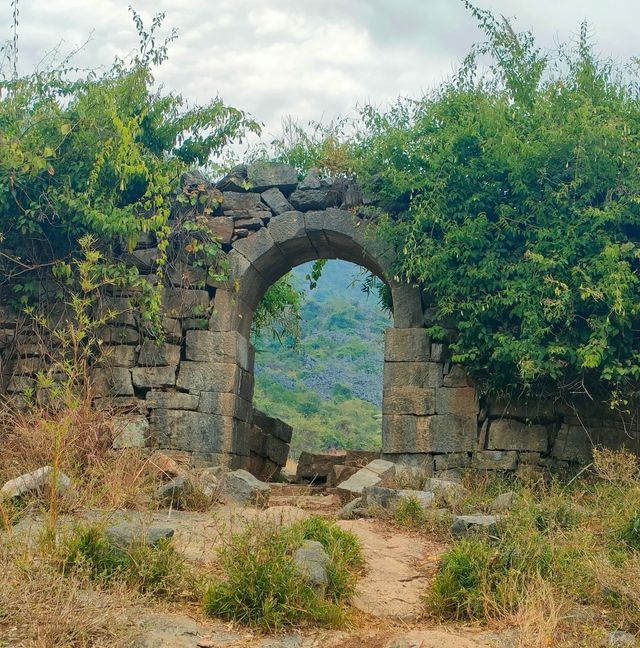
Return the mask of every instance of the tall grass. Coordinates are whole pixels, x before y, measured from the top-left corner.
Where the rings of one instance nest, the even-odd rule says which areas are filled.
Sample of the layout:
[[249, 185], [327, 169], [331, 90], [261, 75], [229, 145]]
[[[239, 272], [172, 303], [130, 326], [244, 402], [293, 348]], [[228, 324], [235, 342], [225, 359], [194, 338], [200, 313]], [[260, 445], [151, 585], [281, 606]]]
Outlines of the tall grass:
[[[591, 626], [639, 632], [640, 627], [640, 494], [636, 458], [626, 452], [596, 451], [593, 469], [566, 483], [555, 481], [548, 485], [519, 486], [519, 493], [514, 508], [499, 520], [497, 537], [478, 537], [459, 539], [443, 555], [439, 570], [424, 596], [429, 613], [438, 619], [477, 620], [529, 624], [527, 646], [558, 645], [582, 645], [573, 633], [563, 644], [561, 628], [567, 631], [569, 611], [586, 606], [597, 619]], [[545, 638], [556, 633], [555, 643], [544, 643]]]

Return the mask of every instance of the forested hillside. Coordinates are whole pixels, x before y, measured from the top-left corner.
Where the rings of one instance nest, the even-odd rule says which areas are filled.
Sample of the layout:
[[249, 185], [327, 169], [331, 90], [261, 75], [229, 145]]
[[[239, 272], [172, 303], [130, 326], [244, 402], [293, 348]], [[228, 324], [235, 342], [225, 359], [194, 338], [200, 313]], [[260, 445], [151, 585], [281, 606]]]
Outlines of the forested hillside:
[[256, 406], [269, 414], [283, 419], [294, 427], [292, 447], [294, 457], [302, 450], [318, 450], [332, 448], [376, 449], [380, 445], [383, 347], [384, 330], [390, 323], [389, 318], [378, 303], [376, 295], [363, 293], [359, 280], [360, 268], [342, 261], [330, 261], [324, 268], [317, 286], [311, 291], [305, 277], [310, 271], [312, 264], [306, 264], [294, 270], [294, 286], [305, 292], [301, 311], [300, 340], [294, 347], [291, 340], [279, 340], [266, 334], [256, 341]]

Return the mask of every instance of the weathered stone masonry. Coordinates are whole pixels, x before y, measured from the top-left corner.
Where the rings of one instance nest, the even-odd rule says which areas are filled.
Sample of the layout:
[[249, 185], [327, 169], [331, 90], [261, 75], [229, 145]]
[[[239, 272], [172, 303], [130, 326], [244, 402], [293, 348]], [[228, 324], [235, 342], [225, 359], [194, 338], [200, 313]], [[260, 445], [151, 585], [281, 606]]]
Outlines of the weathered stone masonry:
[[[536, 470], [588, 458], [592, 441], [637, 448], [637, 433], [602, 413], [600, 408], [582, 404], [577, 411], [546, 404], [499, 403], [480, 398], [463, 368], [449, 362], [447, 343], [429, 340], [425, 328], [432, 324], [433, 309], [424, 307], [421, 288], [396, 281], [393, 274], [395, 251], [375, 236], [375, 224], [364, 217], [358, 185], [343, 179], [327, 180], [312, 172], [300, 183], [294, 168], [279, 164], [258, 163], [237, 169], [214, 186], [196, 174], [183, 177], [183, 188], [188, 191], [190, 183], [211, 194], [222, 191], [222, 206], [206, 221], [221, 241], [229, 270], [228, 280], [212, 282], [206, 269], [177, 260], [168, 271], [162, 302], [166, 340], [162, 345], [144, 338], [138, 317], [127, 296], [111, 296], [103, 306], [122, 313], [100, 333], [109, 351], [105, 361], [92, 372], [96, 393], [109, 397], [108, 402], [126, 411], [116, 446], [144, 445], [188, 453], [196, 463], [217, 463], [246, 468], [266, 479], [286, 463], [292, 431], [287, 425], [252, 409], [255, 351], [249, 340], [254, 311], [270, 285], [300, 263], [323, 258], [339, 258], [368, 268], [390, 287], [393, 303], [393, 326], [386, 331], [384, 361], [382, 451], [387, 457], [421, 468], [428, 474], [470, 466], [481, 469]], [[16, 317], [0, 310], [0, 350], [3, 359], [4, 391], [14, 399], [34, 384], [34, 374], [43, 364], [43, 354], [32, 336], [15, 328]], [[152, 280], [158, 253], [153, 237], [143, 236], [127, 260]], [[447, 331], [448, 341], [456, 335], [453, 329]]]

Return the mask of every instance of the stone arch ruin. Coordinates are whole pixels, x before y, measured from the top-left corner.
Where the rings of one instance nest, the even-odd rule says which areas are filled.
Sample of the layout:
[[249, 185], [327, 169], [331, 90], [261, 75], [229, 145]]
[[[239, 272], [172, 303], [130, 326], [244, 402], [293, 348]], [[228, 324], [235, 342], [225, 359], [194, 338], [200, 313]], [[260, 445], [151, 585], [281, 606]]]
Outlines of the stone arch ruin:
[[[269, 286], [298, 264], [317, 259], [342, 259], [365, 267], [387, 284], [393, 300], [393, 326], [386, 330], [384, 355], [382, 453], [387, 458], [432, 474], [469, 466], [481, 469], [537, 471], [570, 462], [587, 460], [593, 443], [637, 448], [637, 427], [603, 414], [602, 408], [583, 403], [578, 410], [548, 403], [497, 402], [481, 397], [462, 367], [451, 363], [446, 342], [455, 338], [455, 329], [446, 329], [445, 341], [431, 341], [425, 329], [433, 323], [433, 309], [424, 306], [421, 287], [398, 281], [394, 276], [395, 249], [375, 235], [376, 224], [367, 218], [356, 182], [343, 179], [323, 179], [312, 171], [301, 183], [294, 168], [282, 164], [260, 163], [238, 168], [214, 186], [199, 176], [187, 175], [182, 184], [204, 185], [204, 191], [221, 192], [221, 205], [207, 222], [221, 242], [229, 271], [224, 281], [211, 280], [204, 269], [177, 261], [167, 274], [162, 301], [166, 341], [161, 344], [143, 338], [138, 315], [125, 295], [111, 296], [109, 305], [121, 314], [100, 333], [111, 353], [93, 372], [95, 390], [120, 411], [121, 431], [115, 446], [143, 445], [188, 454], [192, 462], [243, 467], [264, 478], [274, 475], [286, 461], [292, 428], [253, 409], [254, 350], [249, 340], [254, 311]], [[34, 375], [45, 361], [27, 332], [17, 330], [15, 317], [0, 308], [0, 347], [6, 395], [16, 400], [34, 384]], [[159, 253], [153, 238], [145, 235], [125, 260], [152, 278]]]

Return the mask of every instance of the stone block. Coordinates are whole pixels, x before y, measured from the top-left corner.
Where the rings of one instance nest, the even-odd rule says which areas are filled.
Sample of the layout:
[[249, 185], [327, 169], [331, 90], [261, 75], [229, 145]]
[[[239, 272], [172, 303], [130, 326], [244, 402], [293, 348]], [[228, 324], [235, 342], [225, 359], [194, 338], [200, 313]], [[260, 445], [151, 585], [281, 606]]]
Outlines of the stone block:
[[183, 361], [180, 365], [176, 384], [179, 389], [195, 392], [227, 392], [238, 393], [240, 382], [240, 368], [234, 363], [223, 363]]
[[247, 179], [252, 191], [260, 192], [275, 187], [287, 194], [297, 187], [298, 181], [297, 172], [295, 168], [286, 164], [263, 161], [259, 161], [247, 166]]
[[430, 353], [431, 341], [424, 328], [410, 328], [406, 329], [394, 328], [387, 328], [385, 332], [385, 340], [384, 359], [388, 362], [426, 362], [430, 360]]
[[12, 375], [6, 388], [6, 392], [9, 394], [22, 394], [27, 391], [35, 389], [36, 384], [35, 379], [27, 376], [22, 376]]
[[164, 387], [171, 387], [175, 385], [176, 381], [176, 366], [159, 366], [157, 367], [137, 367], [132, 370], [133, 385], [138, 388], [145, 389]]
[[467, 468], [471, 463], [471, 456], [467, 453], [448, 453], [450, 454], [435, 455], [434, 460], [434, 466], [436, 471], [438, 472], [456, 468]]
[[190, 361], [236, 363], [246, 371], [249, 367], [249, 341], [237, 332], [217, 332], [206, 330], [189, 330], [186, 335], [186, 359]]
[[252, 418], [253, 422], [266, 432], [287, 443], [290, 443], [292, 438], [293, 428], [282, 420], [272, 417], [270, 417], [258, 410], [254, 409]]
[[296, 476], [298, 480], [326, 480], [333, 467], [344, 463], [346, 457], [346, 453], [334, 454], [317, 454], [303, 451], [298, 460]]
[[114, 418], [115, 435], [113, 441], [113, 449], [138, 448], [146, 447], [149, 436], [149, 422], [146, 416], [142, 415], [129, 415], [125, 416], [119, 416]]
[[435, 362], [445, 362], [447, 354], [446, 351], [447, 351], [446, 347], [443, 343], [439, 343], [433, 342], [431, 345], [431, 359]]
[[210, 303], [210, 298], [207, 290], [193, 290], [182, 288], [164, 288], [162, 292], [162, 302], [161, 307], [164, 315], [171, 318], [183, 318], [208, 314]]
[[152, 411], [150, 422], [158, 447], [192, 452], [209, 453], [219, 453], [232, 452], [233, 448], [234, 426], [234, 419], [230, 417], [224, 417], [192, 411], [180, 410], [158, 409]]
[[370, 486], [363, 489], [362, 496], [362, 500], [363, 506], [392, 511], [396, 508], [401, 501], [409, 498], [417, 500], [422, 508], [431, 508], [434, 504], [435, 494], [428, 491], [404, 489], [400, 490], [378, 486]]
[[383, 435], [382, 444], [383, 452], [387, 454], [404, 453], [435, 453], [466, 452], [474, 450], [477, 427], [476, 418], [452, 415], [437, 415], [421, 417], [409, 416], [383, 415]]
[[136, 329], [126, 326], [106, 326], [99, 329], [98, 336], [105, 344], [122, 345], [133, 345], [139, 343], [139, 333]]
[[421, 416], [435, 414], [436, 410], [436, 388], [425, 388], [410, 386], [402, 387], [389, 387], [383, 391], [383, 413], [390, 415], [410, 415]]
[[267, 436], [262, 429], [255, 425], [251, 425], [249, 431], [249, 443], [250, 453], [256, 454], [263, 458], [267, 456]]
[[91, 373], [93, 391], [96, 396], [133, 396], [134, 392], [131, 373], [130, 369], [119, 367], [111, 367], [107, 368], [94, 368]]
[[135, 266], [142, 274], [150, 273], [154, 268], [159, 257], [159, 252], [158, 248], [146, 248], [142, 249], [137, 249], [127, 254], [126, 257], [127, 265]]
[[114, 345], [114, 346], [103, 347], [103, 353], [100, 359], [100, 364], [104, 366], [117, 367], [123, 367], [130, 368], [136, 365], [138, 353], [135, 346], [123, 345]]
[[261, 201], [261, 198], [259, 194], [255, 193], [239, 192], [225, 191], [222, 195], [223, 198], [222, 207], [223, 212], [245, 210], [258, 210]]
[[326, 479], [326, 483], [327, 487], [335, 487], [340, 483], [346, 480], [356, 473], [359, 469], [358, 467], [341, 464], [337, 464], [332, 467]]
[[552, 457], [558, 460], [585, 463], [589, 462], [592, 458], [593, 446], [591, 441], [587, 432], [582, 426], [576, 425], [568, 425], [564, 424], [559, 427], [558, 433], [552, 448]]
[[198, 409], [200, 397], [197, 395], [180, 392], [168, 391], [158, 391], [152, 390], [147, 393], [146, 400], [149, 408], [154, 409], [170, 409], [193, 410]]
[[238, 391], [237, 393], [239, 397], [247, 401], [252, 402], [253, 400], [253, 396], [255, 379], [253, 374], [247, 371], [240, 369], [240, 379]]
[[180, 262], [176, 262], [175, 264], [171, 264], [167, 269], [168, 278], [172, 286], [180, 288], [197, 288], [204, 287], [207, 277], [207, 272], [206, 268], [195, 266]]
[[495, 534], [497, 529], [497, 524], [498, 520], [497, 516], [489, 515], [467, 515], [465, 516], [456, 516], [451, 527], [451, 533], [454, 538], [464, 537], [479, 534]]
[[215, 238], [222, 244], [230, 244], [233, 236], [234, 228], [234, 221], [233, 217], [221, 216], [211, 217], [207, 218], [207, 226]]
[[511, 418], [540, 422], [551, 422], [556, 420], [558, 416], [556, 406], [552, 400], [548, 399], [543, 401], [535, 399], [529, 401], [521, 400], [514, 398], [506, 400], [493, 397], [486, 398], [489, 415], [493, 418]]
[[290, 448], [289, 444], [271, 435], [267, 435], [266, 440], [266, 457], [280, 466], [284, 466], [286, 464]]
[[291, 264], [284, 255], [273, 239], [268, 228], [263, 228], [254, 234], [243, 239], [235, 242], [233, 246], [235, 250], [244, 256], [259, 273], [265, 281], [270, 282], [277, 280], [291, 268]]
[[476, 416], [478, 412], [478, 406], [475, 389], [472, 387], [454, 387], [450, 388], [442, 387], [436, 390], [436, 410], [437, 414], [451, 414], [461, 416]]
[[161, 322], [162, 328], [165, 334], [165, 338], [167, 342], [174, 343], [180, 343], [182, 336], [182, 331], [180, 322], [178, 319], [163, 317]]
[[549, 448], [549, 431], [546, 426], [540, 425], [527, 425], [513, 419], [500, 419], [490, 421], [488, 433], [488, 449], [513, 450], [520, 450], [546, 453]]
[[146, 367], [163, 366], [175, 366], [179, 364], [181, 351], [179, 346], [147, 340], [143, 343], [138, 360], [138, 365]]
[[403, 387], [408, 385], [423, 388], [441, 387], [443, 379], [442, 372], [442, 365], [432, 362], [385, 362], [384, 369], [383, 385], [385, 389], [392, 387]]
[[385, 480], [392, 479], [395, 474], [396, 467], [394, 463], [381, 459], [376, 459], [365, 467], [359, 470], [345, 481], [339, 484], [337, 488], [341, 496], [346, 498], [355, 497], [362, 494], [365, 488], [378, 485], [383, 485]]
[[279, 215], [292, 210], [293, 209], [291, 205], [284, 195], [279, 189], [274, 187], [274, 188], [269, 189], [261, 194], [262, 201], [270, 208], [275, 215]]
[[[0, 502], [5, 498], [10, 499], [18, 497], [34, 491], [41, 491], [47, 487], [51, 487], [54, 477], [54, 468], [51, 466], [44, 466], [32, 472], [20, 476], [5, 483], [0, 490]], [[56, 483], [56, 488], [60, 494], [67, 490], [71, 484], [69, 477], [62, 472], [58, 472]]]
[[337, 190], [331, 187], [325, 187], [318, 189], [308, 189], [296, 190], [290, 195], [289, 200], [294, 209], [302, 211], [322, 210], [328, 208], [337, 206], [339, 197]]
[[518, 460], [518, 453], [514, 451], [486, 450], [475, 452], [471, 464], [473, 468], [481, 470], [515, 470]]
[[250, 403], [239, 397], [234, 393], [205, 392], [201, 392], [198, 410], [205, 413], [217, 414], [223, 416], [232, 416], [242, 421], [247, 422], [250, 420], [252, 408]]
[[24, 358], [18, 358], [18, 359], [13, 366], [12, 371], [13, 375], [18, 376], [25, 376], [34, 375], [39, 371], [44, 368], [44, 359], [40, 357], [26, 357]]
[[130, 299], [122, 297], [106, 296], [99, 302], [96, 308], [96, 318], [104, 318], [104, 321], [110, 325], [119, 325], [135, 327], [136, 321]]

